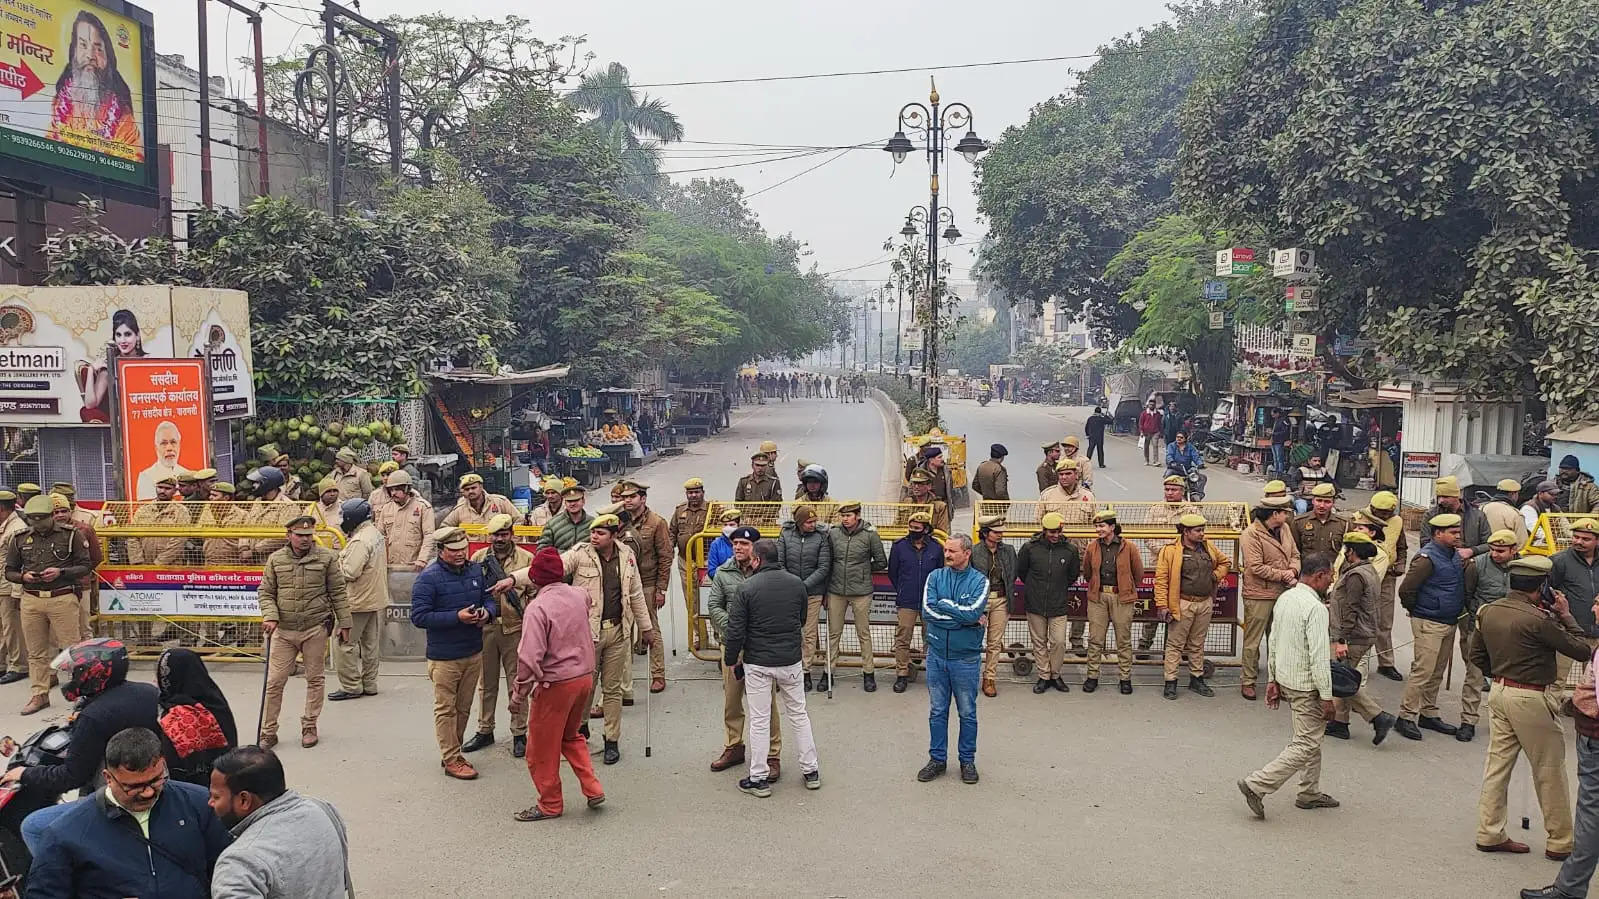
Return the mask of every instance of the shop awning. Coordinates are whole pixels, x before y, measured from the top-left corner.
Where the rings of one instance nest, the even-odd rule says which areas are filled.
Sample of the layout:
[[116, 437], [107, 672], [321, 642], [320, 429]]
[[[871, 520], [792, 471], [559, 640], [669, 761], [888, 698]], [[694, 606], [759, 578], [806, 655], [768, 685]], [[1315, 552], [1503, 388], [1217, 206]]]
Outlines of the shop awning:
[[495, 373], [468, 370], [428, 372], [428, 377], [441, 381], [487, 385], [526, 385], [561, 380], [567, 377], [570, 371], [570, 366], [548, 366], [524, 371], [503, 370]]
[[1376, 389], [1355, 390], [1345, 391], [1333, 395], [1328, 398], [1328, 405], [1356, 409], [1363, 408], [1392, 407], [1400, 407], [1404, 404], [1401, 401], [1384, 396]]

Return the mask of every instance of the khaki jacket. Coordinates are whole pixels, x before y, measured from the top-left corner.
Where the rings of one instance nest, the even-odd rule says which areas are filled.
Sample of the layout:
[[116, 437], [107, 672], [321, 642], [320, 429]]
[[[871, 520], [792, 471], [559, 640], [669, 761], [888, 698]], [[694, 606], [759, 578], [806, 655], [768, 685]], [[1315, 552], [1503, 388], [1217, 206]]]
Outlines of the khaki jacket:
[[[203, 554], [205, 563], [209, 566], [237, 566], [246, 564], [244, 544], [248, 542], [246, 538], [232, 537], [208, 537], [203, 540]], [[206, 504], [199, 514], [198, 526], [203, 529], [237, 527], [245, 525], [249, 508], [243, 504], [229, 503]]]
[[1490, 533], [1502, 529], [1511, 531], [1516, 534], [1518, 546], [1524, 546], [1529, 538], [1529, 532], [1525, 519], [1516, 507], [1502, 500], [1495, 500], [1481, 506], [1481, 511], [1486, 521]]
[[658, 514], [646, 507], [642, 514], [629, 525], [637, 541], [635, 553], [643, 588], [648, 601], [652, 601], [656, 595], [667, 592], [670, 583], [673, 546], [668, 522]]
[[388, 567], [385, 543], [381, 533], [371, 521], [361, 523], [349, 538], [340, 554], [340, 569], [346, 583], [350, 612], [382, 612], [390, 603], [388, 584]]
[[677, 505], [669, 525], [669, 535], [677, 553], [686, 557], [686, 552], [690, 542], [705, 526], [709, 505], [705, 503], [693, 508], [686, 501]]
[[[522, 626], [522, 614], [504, 600], [509, 593], [501, 595], [498, 605], [498, 613], [488, 627], [499, 627], [504, 634], [519, 634]], [[514, 545], [512, 551], [511, 557], [503, 562], [501, 567], [508, 574], [528, 569], [533, 562], [533, 554], [519, 545]], [[517, 593], [521, 605], [525, 610], [538, 591], [529, 583], [526, 587], [518, 586], [511, 589]], [[492, 544], [471, 554], [470, 560], [481, 563], [493, 552]]]
[[526, 524], [543, 527], [548, 524], [551, 518], [561, 513], [562, 509], [558, 507], [552, 512], [546, 502], [541, 501], [527, 513]]
[[1039, 499], [1039, 518], [1049, 512], [1055, 512], [1061, 515], [1067, 525], [1083, 525], [1090, 522], [1094, 509], [1093, 504], [1095, 500], [1092, 493], [1079, 484], [1075, 492], [1069, 495], [1057, 484], [1043, 491]]
[[343, 498], [335, 502], [331, 508], [324, 505], [319, 501], [312, 504], [310, 514], [317, 519], [318, 526], [335, 531], [340, 531], [342, 526], [342, 506]]
[[[1136, 602], [1138, 588], [1143, 576], [1144, 570], [1141, 553], [1131, 539], [1122, 537], [1116, 559], [1117, 581], [1116, 593], [1122, 603]], [[1082, 575], [1087, 583], [1089, 598], [1095, 598], [1100, 592], [1100, 573], [1099, 569], [1104, 551], [1101, 541], [1097, 538], [1089, 541], [1084, 548], [1082, 559]]]
[[[3, 526], [0, 530], [0, 548], [8, 548], [16, 536], [29, 528], [26, 521], [18, 515], [14, 514], [6, 517]], [[15, 596], [20, 597], [23, 585], [0, 578], [0, 596]]]
[[1010, 499], [1008, 488], [1008, 473], [1002, 462], [992, 458], [981, 463], [977, 468], [970, 485], [972, 490], [987, 501], [1002, 501]]
[[373, 491], [374, 487], [371, 477], [365, 468], [359, 465], [352, 464], [349, 470], [341, 474], [337, 473], [333, 475], [340, 502], [355, 498], [362, 498], [367, 496]]
[[522, 515], [508, 498], [498, 494], [486, 493], [482, 511], [472, 509], [465, 497], [461, 497], [454, 506], [439, 523], [439, 527], [453, 527], [467, 524], [486, 525], [489, 519], [498, 514], [510, 515], [514, 523]]
[[[186, 538], [179, 536], [131, 538], [127, 541], [128, 557], [131, 564], [172, 565], [182, 561]], [[141, 506], [132, 517], [131, 525], [135, 527], [162, 528], [187, 528], [190, 524], [188, 513], [179, 502], [172, 501], [166, 502], [152, 501]]]
[[1252, 520], [1239, 537], [1241, 551], [1243, 580], [1241, 590], [1242, 598], [1248, 600], [1274, 600], [1288, 588], [1287, 581], [1290, 571], [1297, 572], [1300, 566], [1300, 555], [1293, 538], [1291, 522], [1285, 522], [1279, 530], [1281, 537], [1277, 539], [1258, 521]]
[[331, 617], [336, 629], [352, 626], [345, 578], [341, 570], [339, 556], [332, 550], [313, 544], [304, 556], [295, 556], [291, 548], [285, 547], [274, 552], [266, 559], [259, 591], [259, 602], [263, 621], [273, 621], [286, 631], [303, 631], [322, 626]]
[[[581, 543], [561, 554], [566, 574], [571, 577], [572, 584], [587, 591], [590, 599], [590, 614], [591, 636], [596, 643], [599, 639], [604, 605], [601, 562], [592, 543]], [[632, 550], [618, 541], [619, 568], [622, 578], [623, 636], [631, 640], [635, 628], [642, 633], [652, 629], [640, 578]], [[519, 589], [531, 589], [532, 585], [526, 567], [510, 573]]]
[[[287, 523], [303, 513], [304, 505], [280, 493], [277, 500], [256, 500], [251, 503], [244, 517], [244, 524], [254, 527], [283, 529]], [[242, 538], [239, 545], [246, 561], [262, 562], [274, 552], [287, 546], [286, 535], [267, 538]]]
[[[1156, 559], [1154, 601], [1159, 606], [1163, 606], [1170, 611], [1175, 620], [1181, 620], [1181, 583], [1184, 550], [1180, 539], [1172, 542], [1161, 549]], [[1209, 555], [1213, 568], [1212, 572], [1219, 588], [1230, 570], [1230, 563], [1207, 538], [1202, 545]]]
[[373, 510], [373, 517], [386, 542], [390, 568], [410, 568], [415, 563], [427, 564], [437, 552], [431, 537], [436, 528], [433, 507], [414, 494], [403, 506], [390, 502]]

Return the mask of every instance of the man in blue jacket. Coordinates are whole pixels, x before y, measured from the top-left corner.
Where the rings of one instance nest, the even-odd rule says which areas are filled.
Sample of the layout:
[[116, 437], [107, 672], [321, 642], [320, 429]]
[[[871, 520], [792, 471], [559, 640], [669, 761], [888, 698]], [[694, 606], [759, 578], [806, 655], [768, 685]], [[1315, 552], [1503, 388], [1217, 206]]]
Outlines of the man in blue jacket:
[[972, 784], [979, 782], [975, 759], [977, 736], [976, 700], [984, 645], [984, 622], [988, 604], [988, 578], [970, 565], [974, 545], [968, 535], [957, 535], [943, 542], [945, 566], [929, 574], [924, 591], [922, 609], [930, 701], [930, 760], [917, 774], [918, 781], [927, 782], [943, 774], [947, 767], [948, 722], [950, 701], [953, 696], [959, 719], [958, 755], [963, 783]]
[[208, 898], [212, 871], [218, 857], [232, 838], [208, 807], [206, 788], [169, 779], [160, 738], [146, 728], [128, 728], [114, 735], [105, 745], [104, 762], [105, 788], [64, 808], [39, 835], [28, 876], [26, 897], [76, 897], [80, 899], [123, 899], [127, 897], [159, 897], [163, 899]]
[[922, 600], [928, 576], [943, 564], [943, 550], [939, 543], [930, 537], [932, 522], [928, 512], [916, 512], [909, 517], [906, 536], [892, 544], [888, 559], [888, 575], [895, 588], [896, 615], [897, 619], [894, 649], [896, 669], [896, 678], [893, 685], [894, 692], [902, 693], [906, 691], [914, 673], [910, 663], [911, 638], [920, 619]]
[[464, 780], [475, 779], [479, 774], [461, 755], [462, 741], [482, 669], [483, 627], [497, 615], [497, 600], [479, 563], [468, 561], [469, 541], [463, 528], [441, 528], [433, 534], [439, 555], [417, 577], [413, 586], [410, 615], [413, 625], [426, 630], [427, 673], [434, 686], [435, 730], [441, 753], [441, 764], [447, 776]]

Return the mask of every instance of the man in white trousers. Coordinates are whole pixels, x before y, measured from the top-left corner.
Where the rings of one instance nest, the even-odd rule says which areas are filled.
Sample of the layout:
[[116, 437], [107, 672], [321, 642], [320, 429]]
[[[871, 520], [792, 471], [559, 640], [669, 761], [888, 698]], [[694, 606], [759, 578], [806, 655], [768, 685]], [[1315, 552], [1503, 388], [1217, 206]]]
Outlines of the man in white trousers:
[[807, 606], [807, 592], [803, 581], [780, 566], [777, 543], [767, 538], [754, 543], [751, 560], [754, 570], [738, 590], [731, 603], [724, 643], [724, 663], [744, 680], [750, 732], [749, 775], [738, 783], [741, 791], [761, 799], [771, 796], [767, 764], [771, 707], [767, 699], [776, 688], [785, 717], [797, 743], [805, 788], [815, 790], [821, 786], [817, 753], [805, 704], [802, 664], [803, 629]]

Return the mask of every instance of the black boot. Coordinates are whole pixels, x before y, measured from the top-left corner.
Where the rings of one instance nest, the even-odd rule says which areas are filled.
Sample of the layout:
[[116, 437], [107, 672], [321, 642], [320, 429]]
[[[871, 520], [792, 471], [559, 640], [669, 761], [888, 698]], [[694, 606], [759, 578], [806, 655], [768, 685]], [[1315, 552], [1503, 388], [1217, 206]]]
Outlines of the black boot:
[[1375, 733], [1372, 741], [1374, 745], [1380, 745], [1395, 725], [1397, 717], [1389, 713], [1382, 712], [1371, 721]]
[[1324, 735], [1330, 737], [1346, 740], [1351, 738], [1348, 722], [1326, 721], [1324, 728]]
[[495, 743], [495, 738], [492, 732], [486, 733], [480, 731], [467, 740], [461, 747], [462, 753], [468, 753], [477, 751]]
[[1164, 682], [1163, 693], [1164, 698], [1170, 700], [1174, 700], [1178, 698], [1177, 685], [1177, 680], [1168, 680]]
[[1191, 675], [1186, 689], [1205, 697], [1212, 697], [1215, 695], [1214, 691], [1208, 684], [1203, 677], [1195, 677]]
[[1464, 723], [1459, 726], [1455, 735], [1456, 739], [1461, 742], [1470, 742], [1474, 739], [1475, 731], [1475, 725]]
[[803, 675], [803, 690], [806, 692], [811, 692], [814, 688], [812, 675], [808, 672]]
[[609, 740], [604, 741], [603, 762], [606, 765], [613, 765], [619, 762], [620, 755], [618, 742]]
[[1123, 695], [1130, 695], [1133, 691], [1133, 687], [1130, 680], [1121, 680], [1119, 683], [1119, 692]]
[[1093, 693], [1097, 690], [1098, 684], [1098, 678], [1094, 677], [1090, 677], [1085, 680], [1082, 686], [1082, 692], [1087, 693]]
[[1051, 686], [1051, 681], [1044, 679], [1038, 679], [1031, 691], [1035, 694], [1042, 694], [1048, 691]]
[[513, 736], [512, 756], [516, 758], [525, 758], [527, 740], [526, 736]]
[[863, 676], [863, 688], [864, 692], [876, 692], [875, 673], [865, 673]]
[[904, 693], [908, 689], [909, 679], [907, 675], [898, 675], [895, 680], [892, 687], [893, 691], [897, 693]]
[[828, 674], [824, 673], [819, 676], [817, 681], [816, 692], [823, 693], [828, 692], [829, 688], [829, 678]]
[[1400, 682], [1404, 681], [1404, 677], [1394, 666], [1383, 666], [1378, 669], [1379, 674], [1393, 681]]
[[1404, 719], [1397, 719], [1394, 725], [1394, 730], [1408, 739], [1419, 741], [1423, 739], [1423, 735], [1415, 722]]
[[1069, 685], [1063, 676], [1057, 676], [1052, 683], [1052, 685], [1057, 691], [1065, 693], [1070, 691]]
[[1450, 736], [1457, 736], [1458, 728], [1443, 721], [1437, 717], [1419, 716], [1417, 723], [1420, 728], [1434, 731], [1438, 733]]

